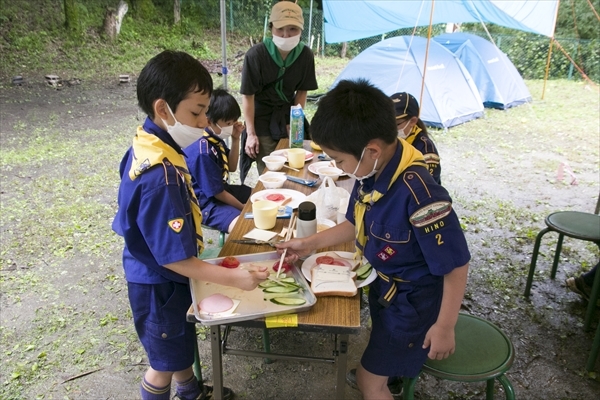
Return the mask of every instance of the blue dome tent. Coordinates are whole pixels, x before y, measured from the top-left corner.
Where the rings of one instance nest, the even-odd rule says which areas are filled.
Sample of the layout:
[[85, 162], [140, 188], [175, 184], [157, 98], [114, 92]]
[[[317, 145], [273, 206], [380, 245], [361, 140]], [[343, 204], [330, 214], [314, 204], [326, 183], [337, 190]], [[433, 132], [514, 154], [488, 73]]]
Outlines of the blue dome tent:
[[384, 40], [366, 49], [351, 61], [335, 80], [333, 87], [341, 80], [350, 79], [365, 78], [389, 96], [397, 92], [408, 92], [420, 100], [423, 73], [425, 77], [422, 101], [420, 103], [421, 113], [420, 117], [426, 125], [441, 128], [448, 128], [485, 115], [483, 105], [476, 86], [467, 70], [455, 55], [436, 42], [430, 41], [426, 72], [424, 68], [425, 56], [427, 49], [427, 40], [421, 37], [399, 36]]
[[464, 33], [451, 33], [437, 36], [432, 39], [439, 43], [456, 55], [462, 62], [471, 75], [479, 91], [485, 107], [492, 108], [505, 109], [526, 103], [532, 100], [530, 93], [521, 76], [508, 57], [493, 43], [476, 35]]

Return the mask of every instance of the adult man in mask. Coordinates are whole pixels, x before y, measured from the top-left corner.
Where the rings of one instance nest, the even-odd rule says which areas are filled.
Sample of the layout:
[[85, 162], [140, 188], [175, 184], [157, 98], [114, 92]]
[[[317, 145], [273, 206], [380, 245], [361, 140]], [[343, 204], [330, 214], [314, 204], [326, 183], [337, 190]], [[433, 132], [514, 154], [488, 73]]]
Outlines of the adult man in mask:
[[[256, 160], [259, 174], [266, 168], [261, 158], [275, 150], [279, 140], [289, 136], [290, 106], [299, 104], [305, 109], [307, 91], [318, 89], [315, 72], [314, 57], [312, 51], [300, 41], [304, 21], [301, 8], [296, 4], [289, 1], [280, 1], [273, 6], [269, 21], [272, 37], [254, 46], [246, 53], [242, 73], [241, 90], [243, 111], [246, 127], [242, 135], [240, 176], [243, 183], [253, 161]], [[308, 137], [308, 124], [305, 119], [305, 138]]]

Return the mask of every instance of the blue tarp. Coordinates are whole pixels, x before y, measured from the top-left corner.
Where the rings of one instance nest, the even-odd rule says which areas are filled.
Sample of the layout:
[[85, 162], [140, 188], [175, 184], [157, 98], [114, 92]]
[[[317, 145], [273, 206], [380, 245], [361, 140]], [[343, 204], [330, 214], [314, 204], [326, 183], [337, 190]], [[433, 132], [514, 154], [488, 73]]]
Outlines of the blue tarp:
[[363, 1], [323, 0], [323, 6], [325, 22], [325, 38], [327, 43], [345, 42], [378, 35], [404, 28], [429, 25], [432, 3], [434, 12], [432, 20], [432, 24], [445, 23], [480, 22], [491, 23], [518, 30], [540, 34], [546, 36], [553, 36], [559, 0], [441, 0]]
[[479, 91], [480, 96], [485, 107], [504, 109], [530, 102], [532, 98], [520, 74], [507, 56], [494, 43], [475, 35], [464, 33], [452, 33], [437, 36], [433, 39], [455, 54], [460, 59], [471, 75]]
[[[430, 42], [420, 118], [427, 125], [442, 128], [447, 128], [483, 116], [484, 112], [483, 104], [473, 80], [464, 66], [453, 53], [434, 41]], [[358, 78], [365, 78], [389, 96], [397, 92], [408, 92], [420, 100], [427, 40], [421, 37], [400, 36], [384, 40], [366, 49], [351, 61], [337, 78], [333, 85], [344, 79], [354, 80]]]

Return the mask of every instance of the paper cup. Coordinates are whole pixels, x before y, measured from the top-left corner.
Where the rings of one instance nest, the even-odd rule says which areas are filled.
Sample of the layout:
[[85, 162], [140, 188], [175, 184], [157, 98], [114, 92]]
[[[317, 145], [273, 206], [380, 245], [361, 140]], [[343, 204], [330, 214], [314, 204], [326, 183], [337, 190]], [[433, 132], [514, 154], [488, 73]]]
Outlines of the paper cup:
[[287, 156], [288, 162], [290, 167], [295, 168], [303, 168], [305, 161], [306, 151], [303, 149], [297, 148], [293, 148], [295, 149], [288, 149], [287, 152]]
[[279, 206], [278, 203], [266, 200], [262, 200], [252, 203], [252, 210], [254, 221], [256, 228], [261, 229], [271, 229], [275, 226], [278, 209]]

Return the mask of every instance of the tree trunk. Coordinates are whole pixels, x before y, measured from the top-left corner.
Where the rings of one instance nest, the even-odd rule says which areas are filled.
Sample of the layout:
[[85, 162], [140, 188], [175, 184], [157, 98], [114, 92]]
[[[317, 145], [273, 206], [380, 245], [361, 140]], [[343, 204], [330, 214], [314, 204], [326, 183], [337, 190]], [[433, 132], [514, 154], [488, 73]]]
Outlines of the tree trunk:
[[117, 35], [117, 13], [115, 9], [111, 8], [107, 8], [104, 19], [103, 26], [103, 30], [107, 37], [111, 40], [115, 39]]
[[180, 0], [174, 0], [174, 25], [178, 25], [180, 22], [181, 17], [181, 13]]
[[75, 0], [64, 0], [65, 20], [65, 26], [68, 30], [75, 31], [79, 29], [79, 21], [78, 10], [77, 5]]
[[347, 49], [347, 42], [344, 42], [343, 41], [341, 50], [340, 55], [341, 58], [345, 58], [346, 57]]

